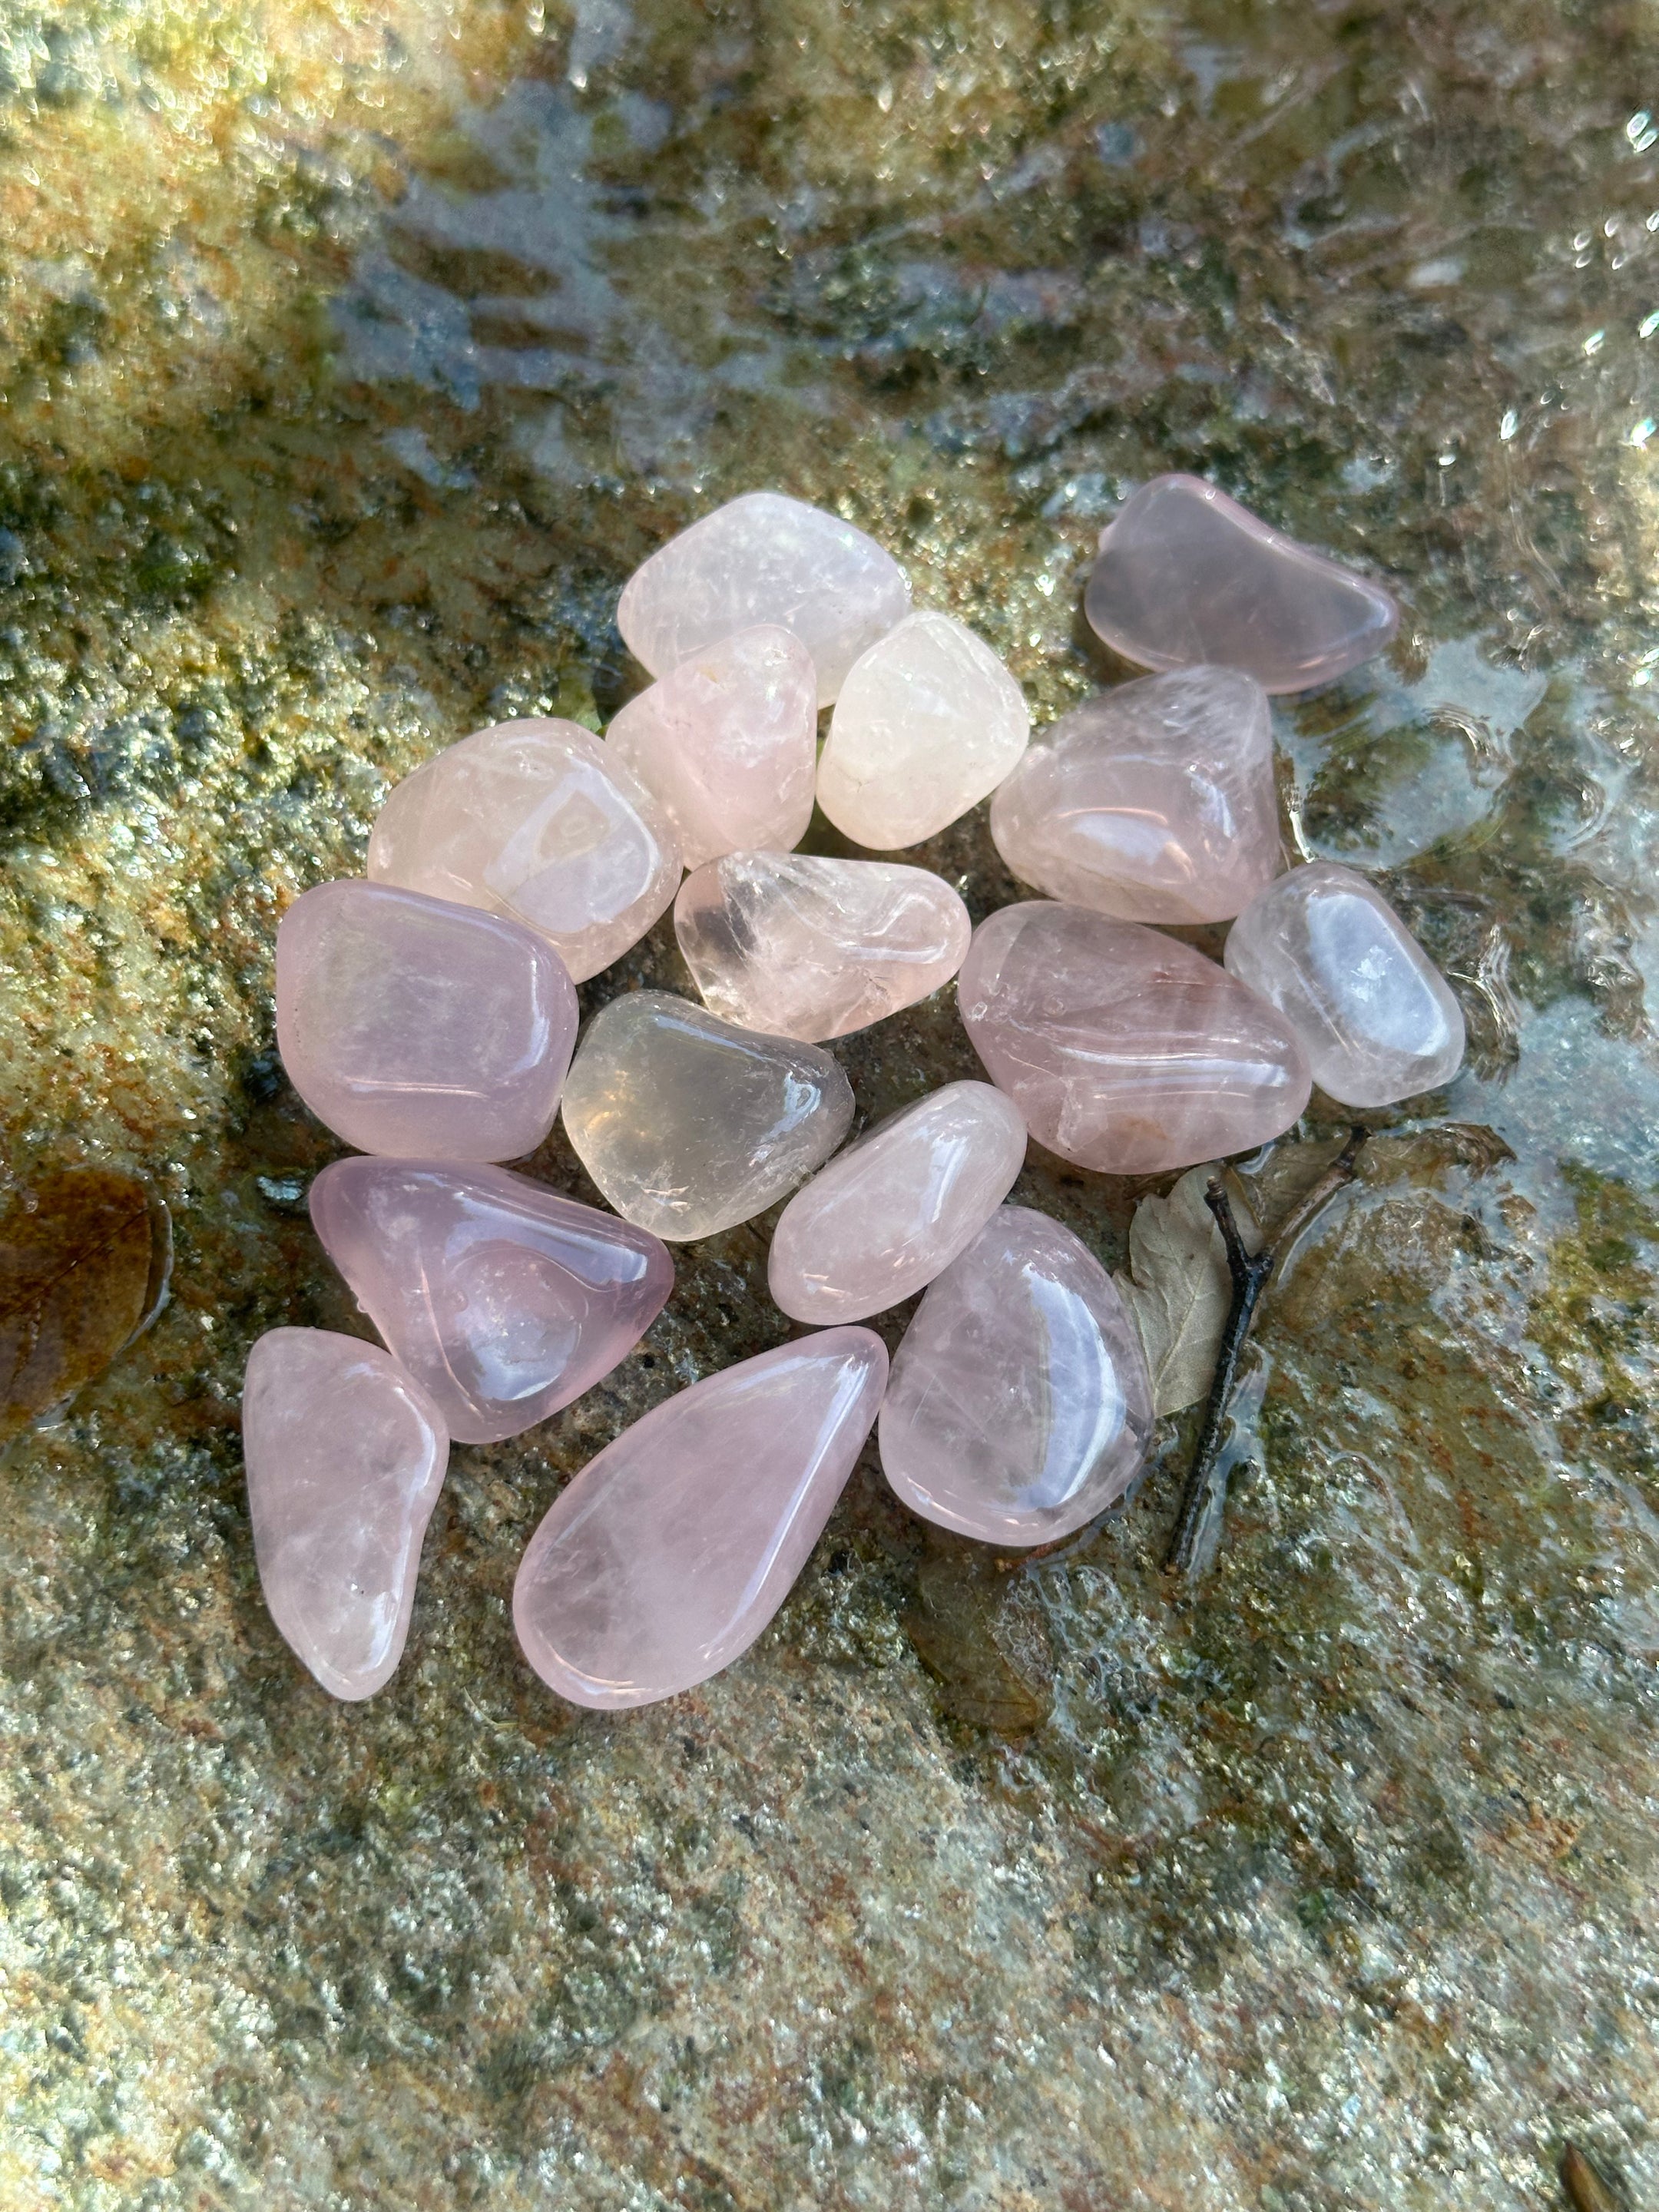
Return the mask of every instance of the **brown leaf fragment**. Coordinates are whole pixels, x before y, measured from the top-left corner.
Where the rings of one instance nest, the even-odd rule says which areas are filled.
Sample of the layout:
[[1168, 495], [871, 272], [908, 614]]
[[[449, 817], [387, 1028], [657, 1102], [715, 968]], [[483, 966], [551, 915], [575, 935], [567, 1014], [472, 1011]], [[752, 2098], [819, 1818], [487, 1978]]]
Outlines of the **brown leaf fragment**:
[[135, 1178], [106, 1169], [83, 1167], [59, 1170], [13, 1195], [0, 1219], [0, 1444], [8, 1441], [99, 1374], [153, 1318], [164, 1301], [171, 1258], [171, 1223], [165, 1205]]
[[1593, 2164], [1571, 2141], [1566, 2145], [1560, 2161], [1560, 2177], [1567, 2199], [1575, 2212], [1623, 2212], [1623, 2205]]
[[988, 1556], [945, 1554], [927, 1558], [920, 1570], [915, 1601], [903, 1620], [921, 1661], [940, 1684], [941, 1701], [956, 1718], [1006, 1736], [1023, 1735], [1044, 1724], [1052, 1708], [1054, 1663], [1046, 1618], [1035, 1593], [1024, 1581], [997, 1573]]
[[[1147, 1196], [1137, 1206], [1129, 1231], [1129, 1272], [1113, 1278], [1140, 1334], [1153, 1387], [1154, 1409], [1159, 1415], [1176, 1413], [1202, 1398], [1210, 1387], [1232, 1291], [1224, 1241], [1204, 1196], [1210, 1180], [1220, 1171], [1218, 1163], [1207, 1163], [1188, 1170], [1166, 1196]], [[1231, 1194], [1242, 1237], [1252, 1253], [1261, 1249], [1261, 1236], [1237, 1187]]]

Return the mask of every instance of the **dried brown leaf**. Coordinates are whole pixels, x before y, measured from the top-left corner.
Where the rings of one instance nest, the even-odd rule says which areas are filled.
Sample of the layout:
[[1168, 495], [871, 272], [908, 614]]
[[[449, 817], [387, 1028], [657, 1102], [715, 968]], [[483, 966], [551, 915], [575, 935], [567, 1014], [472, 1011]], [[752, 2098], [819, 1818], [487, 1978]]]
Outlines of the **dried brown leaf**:
[[172, 1257], [170, 1223], [166, 1206], [136, 1179], [106, 1169], [85, 1167], [60, 1170], [14, 1194], [0, 1222], [0, 1444], [9, 1440], [100, 1373], [160, 1310]]
[[1046, 1722], [1053, 1705], [1054, 1663], [1045, 1618], [1034, 1592], [1022, 1581], [1000, 1574], [984, 1556], [929, 1557], [920, 1570], [915, 1602], [905, 1614], [905, 1626], [920, 1657], [940, 1686], [942, 1701], [957, 1719], [1010, 1737], [1027, 1734]]
[[[1206, 1396], [1213, 1376], [1231, 1292], [1223, 1237], [1205, 1200], [1208, 1183], [1219, 1170], [1218, 1163], [1207, 1163], [1188, 1170], [1166, 1196], [1151, 1195], [1140, 1200], [1130, 1225], [1128, 1271], [1114, 1279], [1137, 1325], [1152, 1381], [1155, 1411], [1161, 1414], [1176, 1412]], [[1246, 1249], [1257, 1252], [1262, 1242], [1255, 1218], [1235, 1179], [1229, 1188]]]
[[1566, 2144], [1559, 2167], [1564, 2189], [1575, 2212], [1620, 2212], [1620, 2202], [1597, 2170], [1574, 2143]]

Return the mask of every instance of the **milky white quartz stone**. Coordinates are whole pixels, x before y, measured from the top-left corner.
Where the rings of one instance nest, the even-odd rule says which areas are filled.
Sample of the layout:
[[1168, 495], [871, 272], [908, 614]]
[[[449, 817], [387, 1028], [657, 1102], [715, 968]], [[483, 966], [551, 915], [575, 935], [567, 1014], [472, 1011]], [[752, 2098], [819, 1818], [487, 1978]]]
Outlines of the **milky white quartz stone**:
[[625, 584], [617, 610], [618, 629], [632, 653], [658, 677], [724, 637], [760, 623], [787, 628], [807, 647], [817, 668], [819, 705], [835, 701], [848, 669], [866, 649], [906, 614], [910, 589], [901, 568], [872, 538], [835, 515], [775, 492], [755, 492], [736, 498], [688, 527], [648, 558]]
[[1454, 995], [1391, 907], [1363, 877], [1338, 865], [1318, 863], [1294, 870], [1269, 886], [1238, 916], [1224, 955], [1227, 969], [1281, 1012], [1308, 1056], [1315, 1083], [1337, 1103], [1358, 1108], [1380, 1107], [1448, 1083], [1462, 1062], [1466, 1042], [1464, 1020]]
[[819, 765], [817, 794], [823, 812], [848, 837], [872, 850], [895, 850], [919, 843], [958, 818], [1008, 776], [1027, 747], [1030, 714], [1021, 688], [995, 653], [964, 624], [933, 610], [911, 614], [865, 653], [846, 677]]
[[495, 724], [446, 749], [394, 788], [373, 826], [367, 863], [369, 878], [504, 915], [539, 932], [558, 951], [573, 980], [580, 981], [602, 970], [638, 940], [667, 908], [681, 879], [680, 847], [669, 816], [622, 759], [578, 724], [559, 719], [532, 718]]

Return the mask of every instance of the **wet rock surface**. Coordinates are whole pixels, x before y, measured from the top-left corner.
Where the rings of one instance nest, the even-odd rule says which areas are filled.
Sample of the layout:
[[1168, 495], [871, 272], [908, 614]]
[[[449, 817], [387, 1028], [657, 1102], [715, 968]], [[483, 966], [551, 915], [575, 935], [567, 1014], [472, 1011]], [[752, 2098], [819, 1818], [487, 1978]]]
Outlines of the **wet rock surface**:
[[[239, 19], [135, 4], [0, 15], [5, 314], [0, 424], [0, 1030], [8, 1171], [21, 1187], [84, 1163], [137, 1175], [173, 1214], [173, 1294], [155, 1324], [0, 1468], [1, 2203], [112, 2212], [295, 2207], [1083, 2207], [1546, 2212], [1568, 2136], [1638, 2203], [1659, 2198], [1652, 2071], [1659, 1080], [1645, 996], [1656, 968], [1654, 312], [1659, 292], [1654, 29], [1627, 9], [1288, 12], [1241, 5], [994, 14], [955, 5], [362, 13], [286, 3]], [[1404, 611], [1389, 655], [1274, 711], [1291, 847], [1368, 870], [1460, 994], [1471, 1053], [1431, 1118], [1395, 1109], [1265, 1312], [1238, 1402], [1226, 1545], [1196, 1595], [1174, 1600], [1158, 1566], [1198, 1413], [1164, 1424], [1146, 1479], [1099, 1528], [1018, 1567], [906, 1516], [865, 1454], [798, 1588], [738, 1668], [639, 1715], [576, 1717], [536, 1681], [512, 1643], [513, 1575], [533, 1527], [581, 1465], [670, 1392], [788, 1336], [764, 1291], [769, 1218], [676, 1249], [676, 1295], [628, 1360], [544, 1429], [451, 1455], [397, 1677], [362, 1706], [338, 1707], [301, 1670], [260, 1604], [236, 1422], [247, 1346], [276, 1324], [368, 1333], [305, 1218], [308, 1179], [340, 1151], [288, 1088], [273, 1051], [275, 923], [301, 890], [361, 866], [387, 786], [449, 740], [510, 717], [562, 716], [598, 732], [646, 682], [612, 623], [621, 580], [687, 520], [763, 483], [840, 511], [1009, 664], [1041, 727], [1127, 670], [1094, 641], [1080, 600], [1101, 527], [1137, 483], [1196, 472], [1285, 532], [1386, 581]], [[947, 992], [835, 1046], [868, 1123], [977, 1066]], [[1033, 1150], [1015, 1190], [1119, 1267], [1139, 1182], [1095, 1176]], [[912, 853], [984, 913], [1016, 896], [979, 808]], [[667, 917], [582, 996], [689, 987]], [[1346, 1120], [1316, 1097], [1305, 1146], [1256, 1193], [1290, 1206]], [[526, 1172], [597, 1202], [557, 1127]]]

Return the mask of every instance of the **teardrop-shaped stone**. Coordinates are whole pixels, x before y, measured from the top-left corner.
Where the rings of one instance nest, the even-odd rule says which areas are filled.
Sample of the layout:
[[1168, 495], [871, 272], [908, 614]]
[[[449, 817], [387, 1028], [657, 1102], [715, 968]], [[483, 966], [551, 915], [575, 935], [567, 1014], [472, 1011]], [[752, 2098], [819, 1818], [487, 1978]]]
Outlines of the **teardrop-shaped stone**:
[[276, 1038], [284, 1067], [307, 1106], [346, 1142], [369, 1152], [473, 1161], [518, 1158], [534, 1150], [551, 1128], [580, 1013], [571, 979], [552, 949], [537, 934], [503, 917], [387, 885], [347, 878], [316, 886], [293, 902], [278, 926], [276, 955]]
[[903, 617], [909, 606], [909, 586], [898, 565], [872, 538], [835, 515], [782, 495], [764, 491], [742, 495], [689, 526], [648, 558], [623, 586], [617, 611], [618, 629], [630, 650], [654, 676], [660, 676], [723, 637], [759, 624], [776, 624], [790, 630], [808, 648], [817, 669], [818, 704], [834, 702], [846, 672], [866, 648]]
[[641, 1338], [672, 1291], [674, 1267], [665, 1248], [648, 1233], [496, 1167], [460, 1171], [438, 1163], [352, 1158], [327, 1166], [312, 1184], [309, 1211], [322, 1243], [392, 1351], [427, 1390], [456, 1441], [493, 1442], [520, 1433], [572, 1401], [612, 1370]]
[[1037, 1141], [1083, 1167], [1112, 1174], [1152, 1174], [1255, 1148], [1289, 1128], [1305, 1108], [1312, 1085], [1305, 1054], [1283, 1016], [1194, 949], [1150, 928], [1069, 905], [1032, 901], [1000, 908], [977, 928], [958, 982], [958, 1004], [971, 1041], [994, 1080], [1016, 1101]]
[[866, 848], [888, 851], [912, 846], [939, 832], [988, 795], [1013, 769], [1029, 742], [1030, 716], [1021, 687], [992, 649], [964, 625], [943, 613], [924, 610], [911, 615], [867, 650], [846, 677], [818, 766], [817, 796], [824, 814], [848, 836]]
[[675, 826], [684, 866], [693, 870], [723, 854], [750, 847], [790, 848], [805, 834], [812, 811], [817, 759], [817, 678], [810, 653], [787, 630], [769, 624], [742, 631], [696, 653], [623, 707], [609, 726], [605, 745], [653, 794]]
[[726, 1667], [749, 1648], [779, 1609], [829, 1518], [875, 1419], [888, 1374], [885, 1347], [870, 1331], [845, 1328], [816, 1334], [726, 1369], [661, 1403], [597, 1455], [560, 1496], [532, 1536], [517, 1575], [513, 1610], [520, 1644], [534, 1670], [556, 1692], [578, 1705], [613, 1710], [648, 1704], [692, 1687]]
[[1467, 1041], [1463, 1018], [1454, 994], [1387, 901], [1362, 876], [1337, 865], [1319, 863], [1296, 869], [1271, 885], [1240, 915], [1229, 936], [1224, 956], [1228, 970], [1279, 1011], [1301, 1041], [1319, 1088], [1340, 1103], [1358, 1108], [1381, 1107], [1440, 1086], [1458, 1073]]
[[563, 1109], [566, 1130], [577, 1153], [607, 1200], [624, 1218], [671, 1242], [700, 1238], [747, 1220], [781, 1198], [833, 1152], [851, 1123], [854, 1103], [847, 1078], [833, 1057], [804, 1042], [737, 1028], [674, 994], [640, 990], [613, 999], [590, 1023], [567, 1081]]
[[495, 724], [454, 744], [413, 772], [393, 789], [373, 826], [367, 863], [369, 878], [510, 916], [550, 939], [577, 982], [599, 972], [637, 941], [667, 908], [681, 879], [679, 845], [669, 817], [623, 760], [579, 725], [559, 719], [532, 718]]
[[819, 1042], [864, 1028], [941, 988], [958, 970], [972, 931], [966, 908], [950, 885], [931, 872], [896, 863], [836, 859], [774, 851], [743, 851], [726, 854], [689, 876], [675, 901], [675, 927], [681, 950], [704, 1000], [715, 1013], [745, 1028]]
[[1050, 896], [1128, 920], [1164, 925], [1206, 922], [1232, 918], [1276, 874], [1282, 862], [1267, 696], [1253, 678], [1237, 670], [1206, 666], [1182, 670], [1128, 684], [1087, 702], [1042, 732], [991, 802], [992, 839], [1015, 875]]
[[944, 1086], [884, 1120], [823, 1169], [786, 1207], [773, 1234], [768, 1280], [775, 1304], [794, 1319], [816, 1324], [849, 1322], [888, 1309], [924, 1288], [971, 1242], [1011, 1189], [1024, 1160], [1027, 1133], [1018, 1107], [989, 1085], [965, 1080]]
[[1157, 671], [1209, 662], [1248, 671], [1271, 693], [1296, 692], [1328, 681], [1384, 649], [1398, 629], [1398, 606], [1379, 585], [1271, 528], [1215, 487], [1187, 474], [1159, 476], [1133, 495], [1103, 532], [1085, 595], [1086, 617], [1097, 635], [1126, 659]]
[[406, 1642], [422, 1541], [446, 1474], [449, 1443], [440, 1413], [420, 1385], [381, 1347], [348, 1336], [308, 1328], [282, 1328], [259, 1337], [248, 1358], [242, 1406], [244, 1453], [255, 1555], [268, 1607], [282, 1635], [323, 1686], [337, 1698], [356, 1701], [374, 1693], [395, 1671]]
[[1018, 1546], [1050, 1542], [1081, 1527], [1123, 1494], [1142, 1465], [1154, 1422], [1152, 1388], [1139, 1333], [1109, 1274], [1074, 1234], [1040, 1212], [1005, 1205], [927, 1291], [896, 1352], [878, 1429], [883, 1469], [898, 1498], [925, 1518], [985, 1541]]

